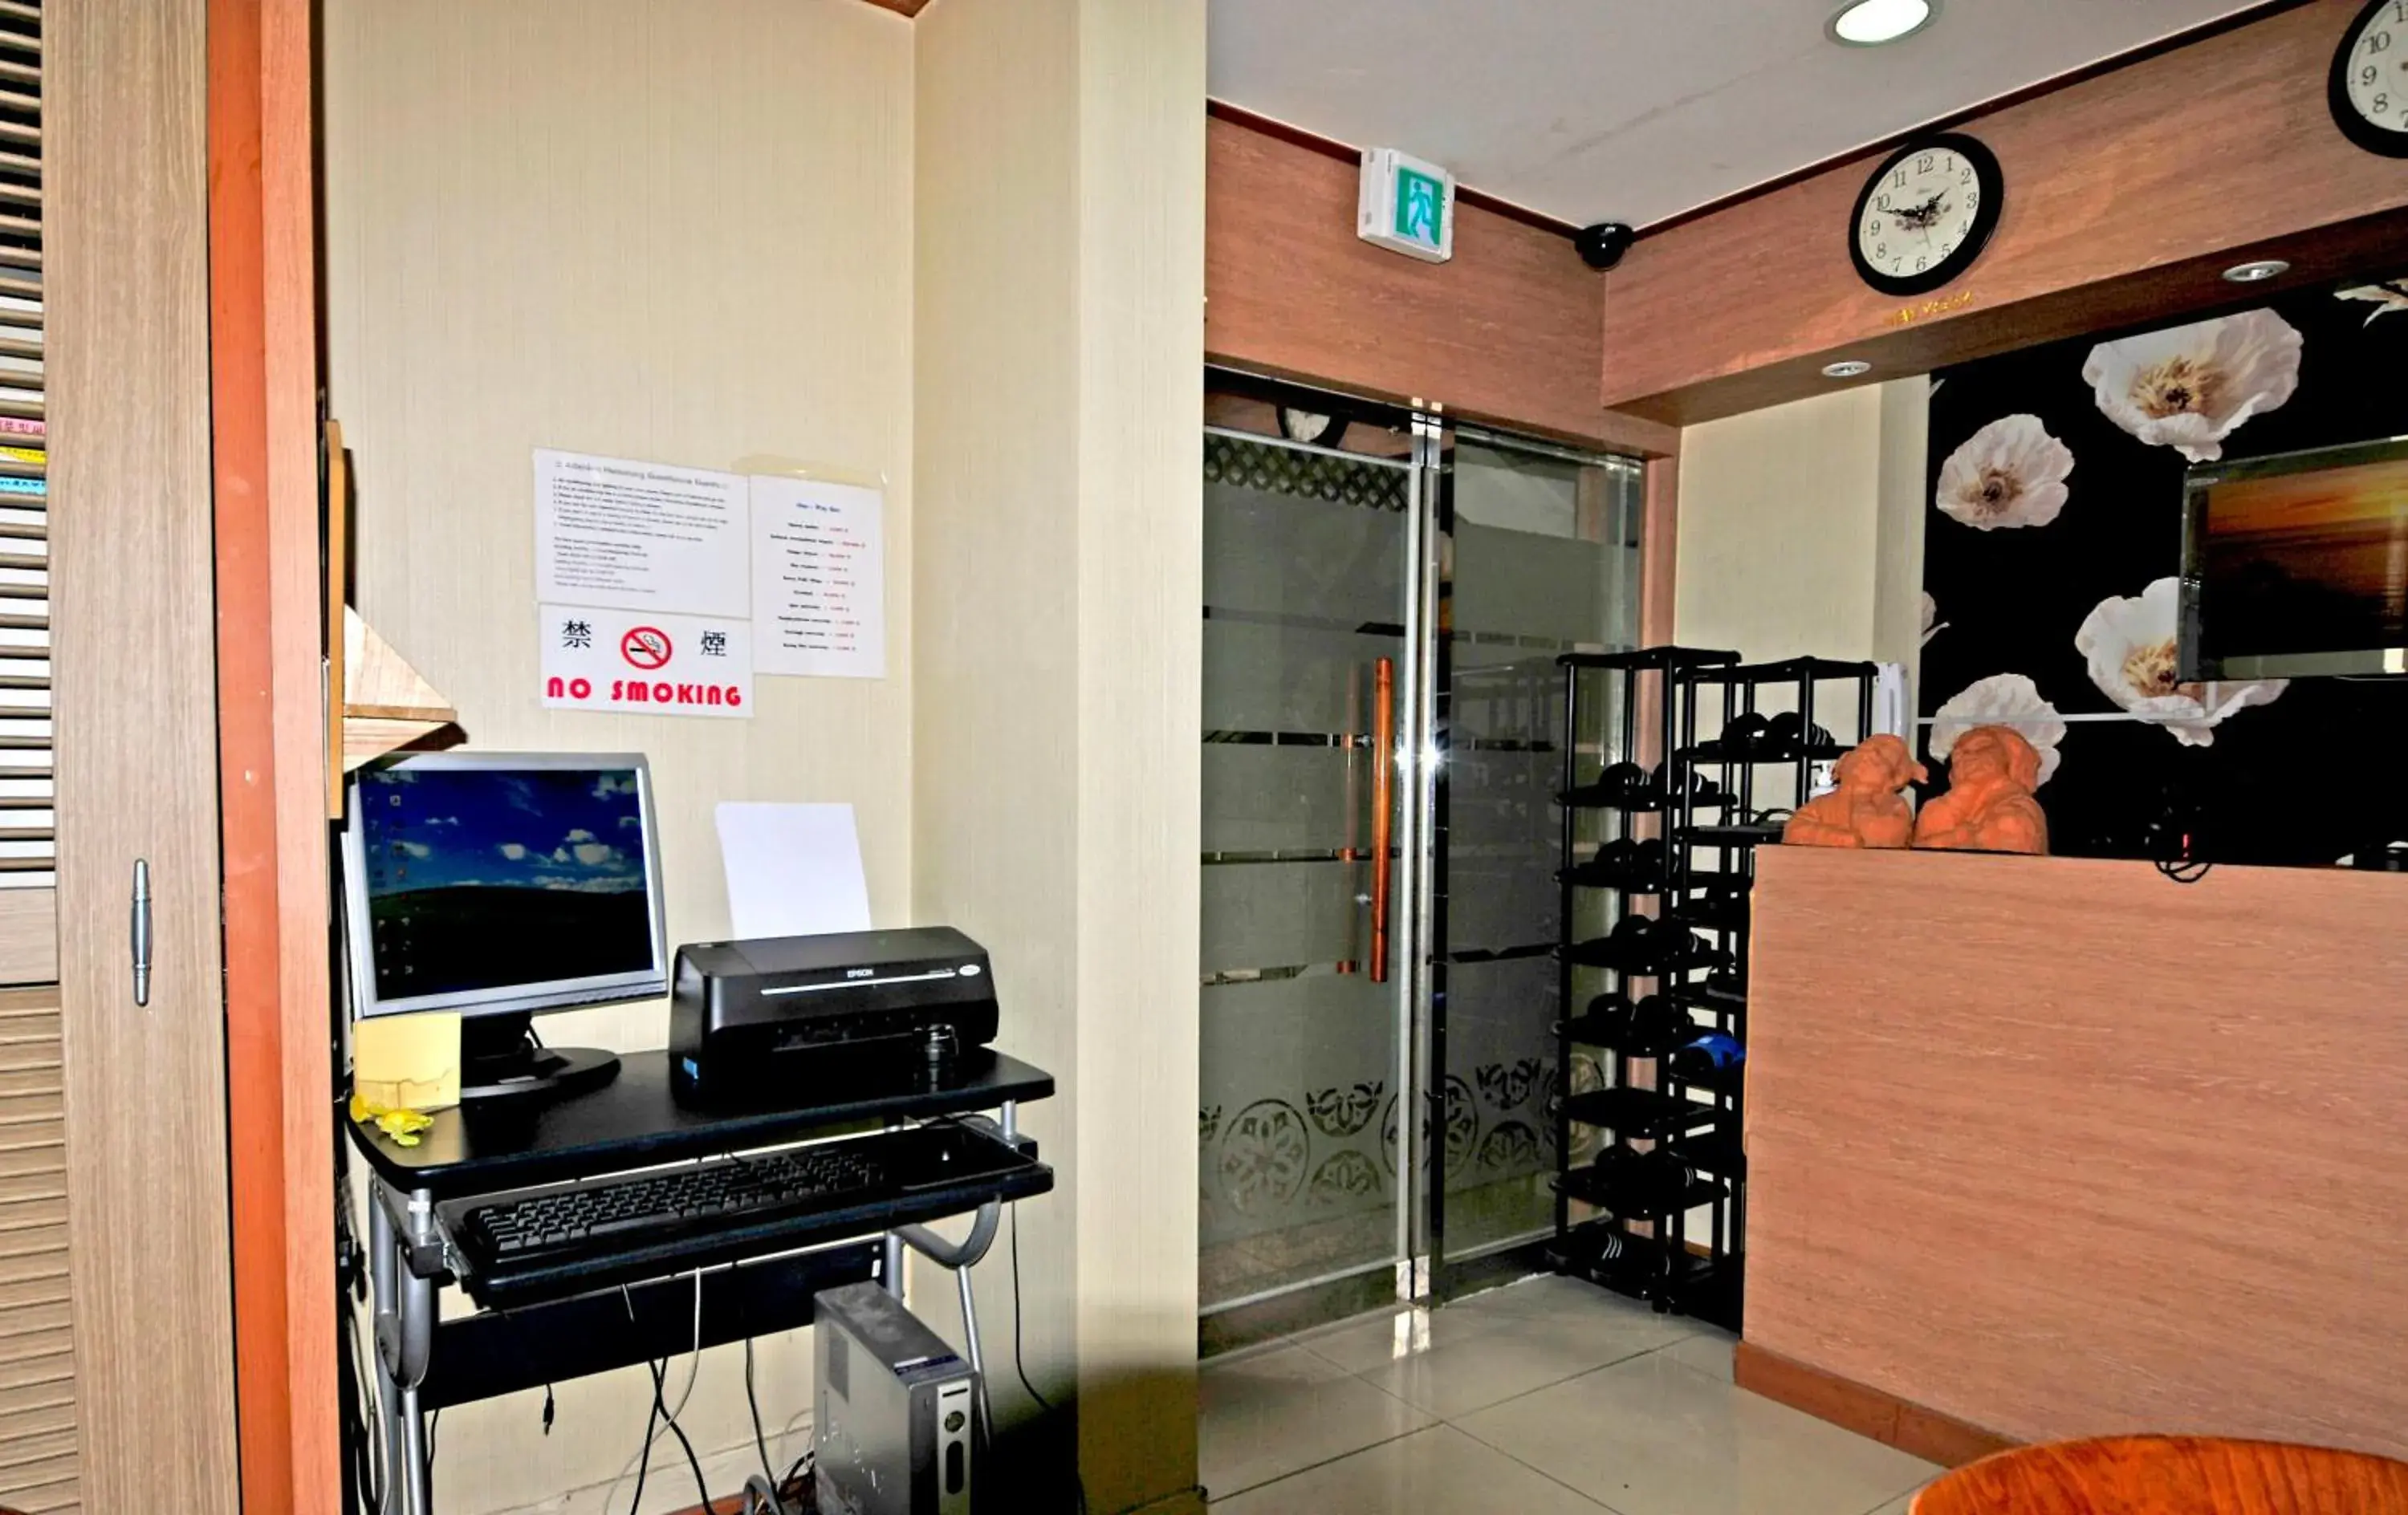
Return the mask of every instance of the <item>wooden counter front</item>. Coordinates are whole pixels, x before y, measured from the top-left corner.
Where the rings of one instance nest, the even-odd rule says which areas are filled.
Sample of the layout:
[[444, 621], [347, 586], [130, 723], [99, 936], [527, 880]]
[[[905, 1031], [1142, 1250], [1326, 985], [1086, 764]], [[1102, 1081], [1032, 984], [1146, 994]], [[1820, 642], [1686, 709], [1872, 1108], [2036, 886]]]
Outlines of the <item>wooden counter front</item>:
[[1747, 1347], [2021, 1441], [2154, 1430], [2288, 1439], [2408, 1456], [2408, 877], [2338, 871], [2221, 867], [2186, 887], [2142, 863], [1768, 848], [1756, 889], [1750, 1013]]

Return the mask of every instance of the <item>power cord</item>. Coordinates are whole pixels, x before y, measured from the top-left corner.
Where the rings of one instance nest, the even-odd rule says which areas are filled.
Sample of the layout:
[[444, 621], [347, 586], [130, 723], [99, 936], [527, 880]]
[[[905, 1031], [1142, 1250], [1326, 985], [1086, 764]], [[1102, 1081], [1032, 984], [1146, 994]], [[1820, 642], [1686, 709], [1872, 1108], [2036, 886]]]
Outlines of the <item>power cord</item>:
[[636, 1460], [636, 1486], [627, 1515], [637, 1515], [640, 1508], [649, 1469], [649, 1453], [655, 1436], [654, 1428], [662, 1407], [657, 1392], [648, 1409], [646, 1431]]
[[[661, 1432], [656, 1420], [648, 1420], [644, 1439], [634, 1458], [621, 1469], [603, 1496], [604, 1508], [631, 1473], [637, 1476], [638, 1497], [628, 1515], [634, 1515], [639, 1502], [650, 1453]], [[675, 1406], [666, 1411], [671, 1418], [681, 1414], [689, 1403], [698, 1377], [702, 1307], [699, 1272], [693, 1275], [694, 1292], [693, 1344], [689, 1360], [689, 1375]], [[632, 1323], [637, 1320], [628, 1288], [622, 1284], [623, 1305]]]
[[[764, 1478], [774, 1479], [775, 1474], [767, 1451], [754, 1379], [754, 1340], [749, 1336], [744, 1338], [744, 1381], [748, 1405]], [[780, 1486], [772, 1482], [773, 1491]]]
[[[1054, 1408], [1035, 1387], [1025, 1370], [1023, 1351], [1023, 1307], [1017, 1201], [1010, 1206], [1011, 1222], [1010, 1254], [1013, 1309], [1013, 1358], [1015, 1372], [1024, 1388], [1041, 1413], [1049, 1417], [1054, 1413]], [[1074, 1495], [1079, 1515], [1087, 1515], [1088, 1502], [1082, 1477], [1077, 1467], [1074, 1447], [1071, 1465]]]
[[1036, 1388], [1025, 1371], [1023, 1350], [1022, 1293], [1017, 1201], [1011, 1205], [1010, 1255], [1013, 1296], [1013, 1357], [1016, 1375], [1023, 1387], [1043, 1414], [1054, 1414], [1054, 1407]]
[[711, 1508], [712, 1501], [693, 1444], [674, 1415], [667, 1411], [665, 1399], [666, 1365], [665, 1360], [655, 1360], [649, 1365], [653, 1386], [654, 1409], [666, 1418], [668, 1427], [682, 1449], [694, 1479], [699, 1506], [705, 1512]]

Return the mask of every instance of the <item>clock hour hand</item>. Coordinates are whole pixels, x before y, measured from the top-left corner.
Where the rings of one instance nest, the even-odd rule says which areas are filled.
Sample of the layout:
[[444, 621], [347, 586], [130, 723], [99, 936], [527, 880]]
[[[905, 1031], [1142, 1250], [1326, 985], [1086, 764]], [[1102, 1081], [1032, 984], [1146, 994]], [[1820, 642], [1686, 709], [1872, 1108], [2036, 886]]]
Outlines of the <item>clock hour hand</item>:
[[1945, 205], [1945, 191], [1934, 194], [1931, 199], [1911, 209], [1898, 212], [1897, 216], [1902, 228], [1912, 228], [1926, 233], [1936, 224]]

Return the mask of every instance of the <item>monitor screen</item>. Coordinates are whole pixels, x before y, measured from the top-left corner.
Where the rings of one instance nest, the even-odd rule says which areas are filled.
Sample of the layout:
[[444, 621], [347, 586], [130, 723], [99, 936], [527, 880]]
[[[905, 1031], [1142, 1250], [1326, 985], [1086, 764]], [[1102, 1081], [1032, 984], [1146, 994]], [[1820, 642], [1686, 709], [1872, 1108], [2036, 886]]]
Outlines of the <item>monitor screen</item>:
[[2207, 679], [2403, 671], [2408, 650], [2408, 442], [2380, 442], [2197, 467], [2188, 479], [2182, 650], [2184, 677]]
[[361, 1015], [443, 1008], [504, 1012], [601, 1003], [664, 993], [666, 981], [647, 766], [639, 756], [430, 754], [364, 771], [355, 779], [345, 850], [355, 1001]]

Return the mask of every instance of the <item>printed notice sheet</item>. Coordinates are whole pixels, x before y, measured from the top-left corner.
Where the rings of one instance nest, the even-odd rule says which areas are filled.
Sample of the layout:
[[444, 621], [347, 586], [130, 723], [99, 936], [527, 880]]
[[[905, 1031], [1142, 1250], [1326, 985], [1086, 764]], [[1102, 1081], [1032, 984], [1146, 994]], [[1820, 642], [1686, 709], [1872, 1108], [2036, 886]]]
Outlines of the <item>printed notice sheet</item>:
[[769, 476], [752, 477], [752, 610], [755, 627], [754, 667], [761, 674], [865, 678], [884, 677], [882, 494], [878, 489]]
[[538, 599], [543, 603], [738, 618], [747, 615], [748, 506], [744, 479], [731, 473], [538, 449], [534, 452]]

